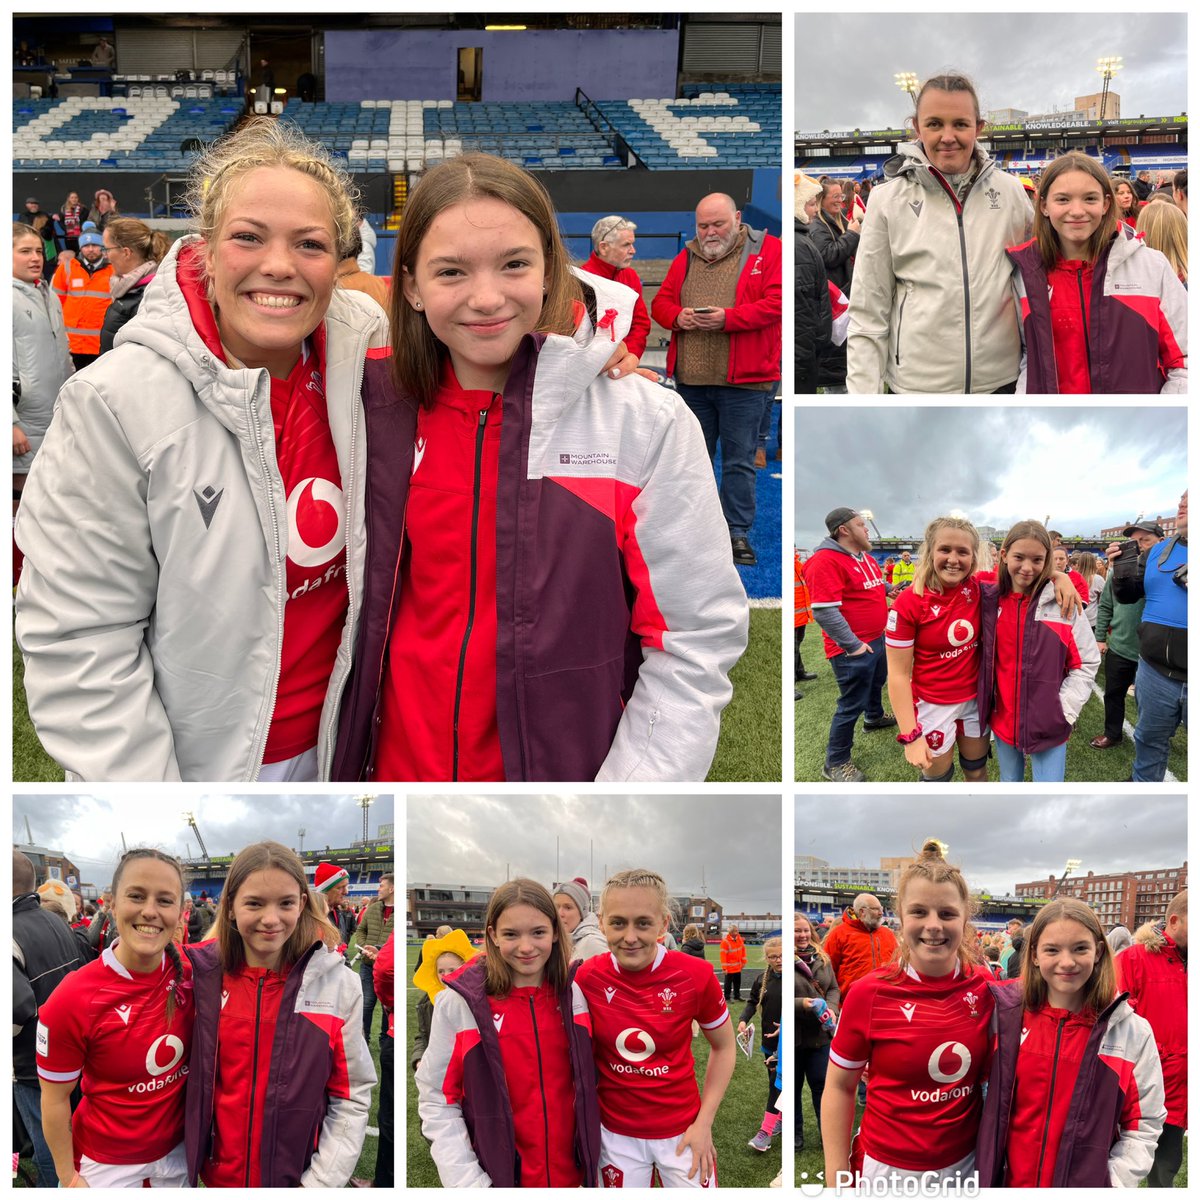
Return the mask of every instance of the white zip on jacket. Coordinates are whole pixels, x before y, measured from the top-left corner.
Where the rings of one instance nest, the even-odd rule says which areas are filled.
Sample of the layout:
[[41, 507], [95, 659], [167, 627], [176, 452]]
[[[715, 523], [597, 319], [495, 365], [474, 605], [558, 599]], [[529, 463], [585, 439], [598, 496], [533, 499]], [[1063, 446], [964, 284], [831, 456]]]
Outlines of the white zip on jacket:
[[[172, 247], [146, 292], [138, 313], [118, 334], [115, 348], [67, 382], [29, 479], [16, 525], [16, 539], [27, 557], [17, 596], [16, 636], [24, 657], [28, 710], [44, 747], [75, 780], [247, 781], [257, 778], [272, 714], [280, 667], [288, 528], [287, 500], [276, 460], [268, 371], [230, 367], [216, 360], [195, 330], [176, 276], [180, 247], [200, 240], [189, 236]], [[329, 739], [349, 661], [362, 568], [364, 464], [360, 388], [367, 348], [387, 345], [387, 322], [377, 305], [356, 293], [335, 290], [325, 322], [327, 411], [345, 496], [350, 607], [321, 718], [320, 747]]]

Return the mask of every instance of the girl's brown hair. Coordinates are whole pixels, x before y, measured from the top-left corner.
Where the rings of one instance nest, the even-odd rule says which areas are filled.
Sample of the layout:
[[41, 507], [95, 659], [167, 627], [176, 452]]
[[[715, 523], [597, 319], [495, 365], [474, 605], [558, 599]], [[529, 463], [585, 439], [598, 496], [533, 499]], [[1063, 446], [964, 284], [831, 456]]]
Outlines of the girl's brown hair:
[[506, 996], [513, 987], [511, 970], [502, 957], [492, 934], [495, 926], [505, 910], [516, 905], [528, 905], [545, 917], [554, 933], [554, 942], [546, 965], [544, 977], [558, 994], [567, 987], [569, 974], [569, 953], [567, 946], [569, 939], [561, 923], [551, 895], [542, 884], [527, 878], [519, 878], [504, 883], [492, 893], [485, 915], [485, 988], [488, 995]]
[[37, 240], [39, 244], [43, 244], [44, 240], [41, 234], [34, 228], [30, 225], [22, 222], [15, 222], [13, 225], [13, 245], [26, 238]]
[[978, 532], [971, 522], [964, 518], [945, 516], [935, 518], [926, 528], [923, 540], [917, 552], [917, 562], [912, 587], [915, 594], [922, 595], [927, 588], [940, 593], [943, 589], [934, 569], [933, 550], [941, 529], [953, 529], [965, 533], [972, 542], [972, 559], [967, 578], [980, 569], [980, 538]]
[[1076, 569], [1088, 585], [1089, 591], [1093, 580], [1097, 573], [1097, 556], [1091, 552], [1081, 551], [1076, 557], [1075, 565]]
[[[162, 862], [174, 869], [180, 878], [179, 907], [182, 915], [183, 899], [186, 889], [186, 883], [182, 866], [178, 859], [153, 848], [146, 847], [129, 850], [121, 857], [113, 874], [111, 889], [114, 904], [117, 898], [121, 875], [131, 862], [144, 859], [151, 859]], [[165, 952], [171, 963], [173, 974], [173, 982], [168, 994], [166, 1008], [167, 1026], [171, 1025], [176, 1009], [175, 991], [184, 981], [184, 972], [180, 952], [174, 940], [169, 940]]]
[[138, 255], [143, 262], [150, 261], [160, 263], [170, 249], [171, 241], [162, 232], [151, 228], [137, 218], [123, 217], [109, 221], [105, 228], [105, 232], [117, 247], [131, 250]]
[[1186, 284], [1188, 276], [1188, 221], [1181, 211], [1172, 204], [1146, 204], [1139, 213], [1137, 220], [1137, 230], [1142, 233], [1146, 245], [1162, 253], [1167, 259], [1176, 275]]
[[229, 869], [216, 914], [217, 938], [222, 968], [227, 971], [236, 971], [245, 966], [246, 960], [243, 940], [235, 925], [233, 904], [238, 891], [253, 873], [270, 869], [282, 870], [296, 883], [302, 904], [300, 917], [294, 930], [282, 947], [279, 968], [281, 973], [296, 963], [314, 942], [322, 941], [332, 949], [341, 943], [341, 936], [315, 902], [315, 894], [309, 886], [300, 859], [292, 850], [275, 841], [265, 841], [245, 847], [235, 858]]
[[540, 238], [545, 264], [545, 297], [536, 331], [566, 335], [574, 331], [573, 301], [583, 298], [582, 288], [570, 271], [570, 259], [560, 233], [553, 204], [544, 187], [531, 174], [504, 159], [485, 154], [469, 154], [448, 160], [428, 170], [415, 186], [406, 205], [396, 244], [389, 312], [393, 350], [392, 373], [397, 389], [430, 406], [440, 380], [445, 347], [434, 335], [423, 312], [416, 311], [404, 295], [404, 277], [414, 278], [422, 243], [434, 219], [446, 209], [474, 199], [489, 198], [507, 204], [531, 222]]
[[1050, 901], [1037, 915], [1027, 936], [1022, 962], [1021, 986], [1024, 1008], [1034, 1011], [1048, 1002], [1048, 988], [1035, 962], [1038, 943], [1048, 925], [1056, 921], [1071, 920], [1083, 926], [1096, 943], [1096, 962], [1091, 977], [1085, 985], [1083, 993], [1083, 1007], [1099, 1014], [1116, 998], [1117, 984], [1114, 956], [1094, 911], [1086, 904], [1074, 898], [1066, 897]]
[[[971, 920], [976, 908], [964, 876], [958, 867], [950, 865], [945, 859], [942, 845], [935, 839], [929, 839], [923, 845], [917, 859], [902, 872], [898, 883], [896, 897], [896, 911], [903, 918], [906, 891], [914, 881], [921, 880], [936, 885], [950, 884], [956, 890], [963, 908], [964, 928], [957, 954], [963, 972], [970, 972], [977, 961], [976, 946], [979, 938]], [[898, 943], [898, 955], [893, 974], [898, 978], [909, 965], [910, 953], [907, 942], [901, 938]]]
[[1029, 520], [1020, 522], [1010, 528], [1003, 542], [997, 566], [997, 574], [1000, 596], [1013, 592], [1013, 583], [1007, 569], [1005, 558], [1009, 550], [1017, 541], [1029, 539], [1036, 540], [1045, 548], [1046, 554], [1042, 572], [1030, 588], [1030, 596], [1037, 596], [1053, 574], [1054, 570], [1051, 538], [1047, 530], [1040, 522]]
[[1101, 165], [1092, 157], [1076, 152], [1069, 152], [1054, 159], [1039, 181], [1038, 200], [1034, 207], [1033, 230], [1043, 264], [1047, 270], [1053, 268], [1062, 256], [1059, 238], [1043, 208], [1057, 179], [1068, 172], [1079, 171], [1089, 175], [1097, 184], [1108, 201], [1108, 206], [1099, 226], [1088, 241], [1085, 250], [1086, 261], [1094, 263], [1117, 232], [1120, 217], [1111, 178]]

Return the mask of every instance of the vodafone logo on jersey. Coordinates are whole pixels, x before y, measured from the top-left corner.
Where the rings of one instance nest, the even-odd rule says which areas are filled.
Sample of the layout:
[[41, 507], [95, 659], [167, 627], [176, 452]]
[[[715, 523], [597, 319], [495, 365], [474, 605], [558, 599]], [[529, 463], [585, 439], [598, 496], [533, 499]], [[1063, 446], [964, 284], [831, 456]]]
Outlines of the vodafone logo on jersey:
[[972, 623], [964, 618], [958, 618], [950, 623], [947, 633], [948, 639], [952, 646], [959, 647], [967, 644], [975, 639], [976, 631]]
[[[154, 1041], [147, 1052], [146, 1061], [146, 1069], [148, 1074], [155, 1077], [162, 1075], [172, 1070], [183, 1056], [185, 1050], [182, 1040], [170, 1034], [161, 1036]], [[162, 1050], [170, 1052], [171, 1056], [168, 1062], [159, 1065], [158, 1059]]]
[[317, 477], [309, 477], [300, 482], [289, 495], [287, 505], [289, 538], [288, 543], [288, 559], [297, 566], [307, 568], [325, 565], [345, 548], [345, 523], [343, 490], [329, 480]]
[[948, 1041], [940, 1044], [932, 1052], [928, 1061], [929, 1076], [936, 1083], [948, 1086], [926, 1090], [911, 1089], [911, 1098], [916, 1101], [943, 1102], [969, 1096], [973, 1093], [973, 1084], [955, 1085], [966, 1076], [972, 1065], [971, 1052], [961, 1043]]
[[[928, 1064], [929, 1074], [934, 1081], [945, 1084], [955, 1084], [968, 1073], [972, 1060], [969, 1050], [960, 1042], [944, 1042], [935, 1048], [930, 1057]], [[957, 1068], [949, 1073], [942, 1070], [942, 1057], [947, 1051], [958, 1058]]]
[[188, 1074], [188, 1065], [181, 1062], [185, 1053], [184, 1043], [176, 1035], [166, 1034], [155, 1039], [146, 1052], [145, 1069], [150, 1078], [128, 1087], [130, 1093], [149, 1093], [163, 1090]]
[[[646, 1061], [656, 1052], [656, 1046], [652, 1038], [644, 1031], [634, 1027], [623, 1029], [616, 1039], [616, 1047], [620, 1055], [628, 1062], [639, 1063]], [[640, 1047], [630, 1044], [640, 1042]]]

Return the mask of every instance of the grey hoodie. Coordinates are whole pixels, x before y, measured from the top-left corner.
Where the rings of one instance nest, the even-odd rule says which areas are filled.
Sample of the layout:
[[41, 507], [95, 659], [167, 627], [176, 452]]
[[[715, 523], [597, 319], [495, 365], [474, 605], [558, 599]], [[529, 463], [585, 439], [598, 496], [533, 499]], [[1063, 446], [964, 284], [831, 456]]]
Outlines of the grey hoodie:
[[582, 961], [608, 951], [608, 945], [600, 929], [597, 916], [593, 913], [586, 913], [571, 934], [572, 946], [570, 957], [571, 961]]

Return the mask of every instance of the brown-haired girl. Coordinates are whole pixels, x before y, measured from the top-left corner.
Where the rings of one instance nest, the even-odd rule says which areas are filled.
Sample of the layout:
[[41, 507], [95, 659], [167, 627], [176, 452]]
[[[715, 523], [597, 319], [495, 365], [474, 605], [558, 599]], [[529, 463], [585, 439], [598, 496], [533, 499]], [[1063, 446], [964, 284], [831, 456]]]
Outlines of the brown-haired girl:
[[727, 674], [745, 646], [747, 613], [700, 428], [678, 396], [638, 376], [617, 383], [601, 373], [630, 321], [634, 294], [599, 277], [572, 273], [548, 194], [531, 175], [501, 158], [469, 154], [432, 168], [412, 191], [397, 239], [392, 309], [393, 361], [368, 363], [363, 389], [370, 453], [367, 469], [368, 551], [353, 684], [344, 699], [333, 778], [409, 780], [683, 780], [704, 778], [715, 750], [720, 714], [731, 693]]
[[485, 915], [485, 956], [444, 979], [446, 988], [434, 1008], [428, 1044], [416, 1072], [421, 1123], [443, 1187], [598, 1187], [599, 1121], [587, 1004], [573, 977], [565, 934], [549, 892], [534, 880], [518, 878], [494, 890]]
[[[666, 949], [659, 941], [671, 924], [672, 904], [665, 880], [654, 872], [636, 867], [611, 876], [601, 894], [600, 921], [611, 953], [587, 960], [576, 976], [591, 1009], [601, 1115], [601, 1176], [606, 1187], [649, 1187], [656, 1171], [663, 1187], [716, 1187], [716, 1154], [711, 1130], [736, 1062], [735, 1035], [717, 976], [708, 961]], [[702, 1092], [697, 1086], [691, 1044], [694, 1019], [711, 1047]]]
[[1054, 159], [1041, 178], [1034, 215], [1033, 240], [1008, 248], [1022, 321], [1023, 357], [1017, 392], [1076, 394], [1099, 393], [1184, 393], [1187, 387], [1187, 292], [1164, 256], [1144, 243], [1128, 225], [1120, 221], [1112, 180], [1096, 159], [1074, 151]]
[[1140, 210], [1144, 207], [1144, 203], [1137, 198], [1131, 183], [1128, 179], [1121, 178], [1113, 180], [1113, 191], [1119, 220], [1133, 228], [1137, 227]]
[[995, 1042], [978, 1148], [979, 1182], [981, 1187], [1136, 1187], [1149, 1172], [1165, 1116], [1163, 1078], [1154, 1035], [1149, 1023], [1130, 1008], [1125, 994], [1119, 994], [1112, 953], [1092, 907], [1071, 897], [1050, 901], [1035, 917], [1024, 956], [1020, 987], [992, 986], [996, 1006], [991, 1020]]
[[344, 1187], [348, 1183], [364, 1143], [375, 1072], [362, 1033], [362, 993], [359, 981], [332, 948], [341, 938], [315, 906], [299, 857], [280, 843], [266, 841], [243, 848], [231, 864], [215, 917], [216, 942], [186, 948], [192, 960], [196, 1008], [194, 1066], [187, 1098], [187, 1168], [192, 1187], [201, 1178], [207, 1187]]
[[121, 217], [108, 222], [103, 231], [103, 241], [107, 258], [113, 269], [113, 277], [110, 282], [112, 301], [106, 310], [100, 336], [100, 354], [112, 349], [116, 334], [137, 312], [146, 287], [153, 278], [158, 266], [170, 249], [170, 240], [160, 231], [152, 229], [139, 219]]
[[806, 914], [797, 911], [794, 915], [794, 1006], [796, 1047], [795, 1060], [796, 1079], [794, 1125], [797, 1153], [804, 1148], [804, 1123], [800, 1100], [802, 1085], [806, 1081], [812, 1106], [820, 1132], [822, 1100], [828, 1069], [830, 1043], [842, 1001], [833, 967], [820, 943], [817, 930]]
[[977, 144], [985, 126], [974, 85], [962, 74], [947, 73], [928, 78], [916, 96], [913, 139], [883, 165], [887, 186], [873, 192], [857, 249], [850, 305], [847, 386], [851, 393], [897, 392], [982, 393], [1013, 391], [1020, 367], [1020, 337], [1005, 248], [1028, 237], [1032, 214], [1023, 187]]
[[979, 716], [991, 725], [1001, 782], [1022, 782], [1028, 757], [1034, 782], [1060, 782], [1065, 778], [1066, 746], [1073, 726], [1090, 694], [1090, 685], [1098, 670], [1100, 657], [1094, 635], [1081, 606], [1068, 619], [1057, 597], [1050, 534], [1036, 520], [1014, 523], [1003, 541], [999, 570], [998, 602], [982, 605], [982, 664], [979, 676]]
[[[981, 1108], [980, 1085], [985, 1076], [989, 1044], [988, 1021], [993, 1003], [986, 983], [991, 974], [975, 959], [971, 893], [960, 870], [946, 862], [941, 844], [931, 838], [899, 879], [896, 904], [901, 924], [898, 961], [857, 980], [845, 996], [833, 1041], [823, 1100], [822, 1125], [827, 1181], [845, 1186], [856, 1178], [901, 1180], [918, 1178], [960, 1181], [973, 1179], [975, 1144]], [[870, 1072], [866, 1107], [856, 1139], [851, 1140], [857, 1086], [865, 1070]]]
[[[193, 1006], [187, 969], [172, 938], [182, 913], [184, 882], [179, 861], [155, 849], [128, 850], [118, 863], [112, 879], [112, 916], [119, 936], [96, 959], [65, 977], [38, 1013], [37, 1062], [41, 1085], [42, 1128], [61, 1187], [186, 1187], [184, 1147], [184, 1102], [193, 1032]], [[71, 1093], [81, 1081], [83, 1097], [72, 1118]]]

